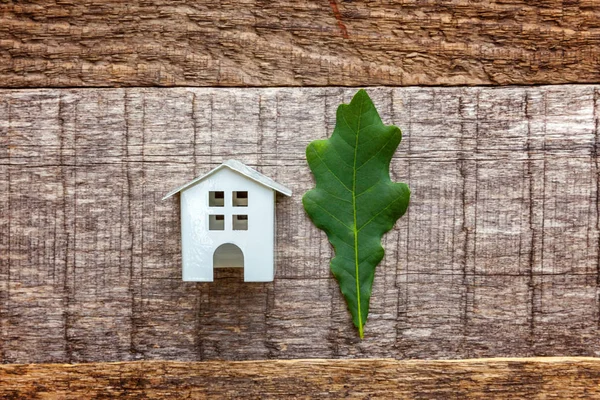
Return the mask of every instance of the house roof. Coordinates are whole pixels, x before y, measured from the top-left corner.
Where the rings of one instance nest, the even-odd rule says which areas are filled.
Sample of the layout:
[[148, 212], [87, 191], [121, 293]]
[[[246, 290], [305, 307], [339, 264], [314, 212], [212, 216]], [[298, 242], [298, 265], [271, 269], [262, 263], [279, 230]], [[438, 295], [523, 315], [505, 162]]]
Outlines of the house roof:
[[236, 160], [227, 160], [222, 164], [205, 174], [196, 178], [181, 186], [169, 192], [162, 200], [164, 200], [185, 189], [201, 181], [225, 167], [237, 172], [253, 180], [262, 185], [288, 196], [292, 196], [292, 191], [284, 186], [276, 182], [270, 178], [247, 166], [241, 162]]

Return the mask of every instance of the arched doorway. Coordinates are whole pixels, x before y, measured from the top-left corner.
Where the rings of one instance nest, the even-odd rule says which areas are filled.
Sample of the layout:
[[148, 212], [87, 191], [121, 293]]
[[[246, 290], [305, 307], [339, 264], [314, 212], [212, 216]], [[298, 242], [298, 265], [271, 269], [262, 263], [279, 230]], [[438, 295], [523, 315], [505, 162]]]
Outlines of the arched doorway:
[[215, 251], [213, 255], [213, 268], [243, 268], [244, 264], [244, 256], [242, 250], [237, 246], [233, 244], [229, 243], [225, 243], [218, 247]]

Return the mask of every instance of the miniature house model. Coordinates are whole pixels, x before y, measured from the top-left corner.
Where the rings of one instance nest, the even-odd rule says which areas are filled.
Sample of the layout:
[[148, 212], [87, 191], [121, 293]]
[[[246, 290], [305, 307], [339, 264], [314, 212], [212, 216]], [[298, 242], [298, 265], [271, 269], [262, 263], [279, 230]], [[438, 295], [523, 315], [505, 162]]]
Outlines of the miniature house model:
[[244, 282], [265, 282], [274, 280], [275, 266], [274, 254], [275, 246], [275, 201], [276, 191], [291, 197], [292, 191], [236, 160], [229, 160], [206, 174], [195, 179], [168, 193], [163, 199], [164, 200], [180, 192], [182, 248], [183, 281], [213, 282], [213, 269], [221, 267], [244, 267]]

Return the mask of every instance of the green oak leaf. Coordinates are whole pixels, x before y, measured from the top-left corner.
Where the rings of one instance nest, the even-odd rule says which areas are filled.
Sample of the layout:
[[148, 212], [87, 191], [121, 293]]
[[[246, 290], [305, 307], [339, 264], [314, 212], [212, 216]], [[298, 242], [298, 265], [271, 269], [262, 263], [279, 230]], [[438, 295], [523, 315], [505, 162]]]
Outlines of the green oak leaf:
[[341, 104], [337, 109], [335, 129], [330, 139], [312, 141], [306, 149], [307, 160], [316, 182], [316, 187], [305, 193], [302, 200], [305, 210], [315, 225], [325, 232], [336, 253], [330, 264], [332, 272], [339, 284], [353, 318], [354, 325], [358, 328], [360, 338], [364, 338], [364, 327], [367, 317], [375, 268], [385, 255], [381, 242], [382, 235], [393, 227], [397, 219], [405, 213], [409, 204], [410, 190], [406, 184], [391, 182], [389, 175], [389, 166], [393, 155], [402, 138], [401, 130], [394, 125], [384, 126], [372, 101], [365, 90], [360, 89], [349, 104]]

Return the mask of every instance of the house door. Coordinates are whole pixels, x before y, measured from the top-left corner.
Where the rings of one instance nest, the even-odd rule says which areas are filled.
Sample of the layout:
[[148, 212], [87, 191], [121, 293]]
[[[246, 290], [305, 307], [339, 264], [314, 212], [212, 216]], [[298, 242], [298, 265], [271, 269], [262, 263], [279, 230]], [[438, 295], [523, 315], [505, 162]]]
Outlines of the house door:
[[216, 268], [243, 268], [244, 264], [244, 258], [242, 250], [237, 246], [231, 243], [227, 243], [218, 247], [215, 251], [213, 257], [213, 267]]

